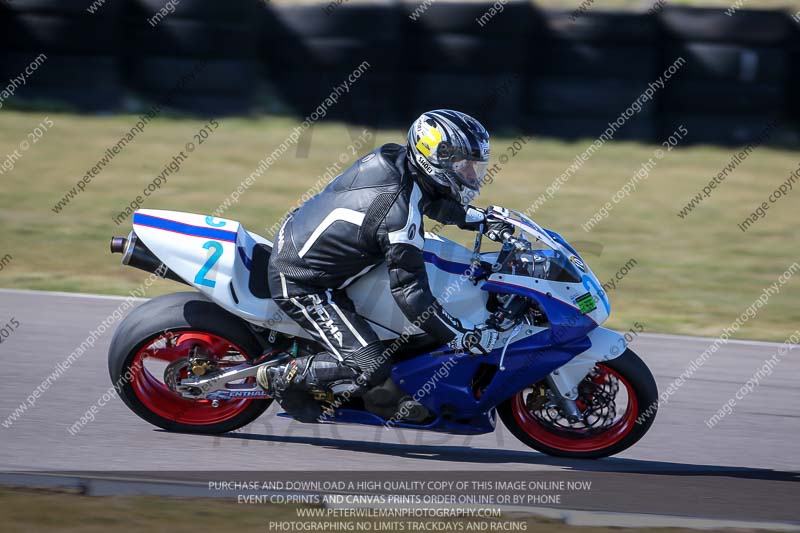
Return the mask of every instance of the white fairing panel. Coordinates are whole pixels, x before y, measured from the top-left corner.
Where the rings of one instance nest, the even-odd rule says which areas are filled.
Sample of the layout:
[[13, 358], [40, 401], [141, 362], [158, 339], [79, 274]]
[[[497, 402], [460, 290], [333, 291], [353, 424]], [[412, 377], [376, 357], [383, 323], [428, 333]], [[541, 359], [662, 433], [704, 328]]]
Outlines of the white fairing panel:
[[[471, 252], [457, 243], [433, 234], [426, 234], [424, 249], [426, 256], [426, 267], [431, 291], [449, 313], [461, 319], [467, 319], [476, 324], [483, 323], [488, 317], [486, 306], [488, 293], [480, 289], [480, 283], [476, 286], [469, 281], [466, 273], [471, 257]], [[420, 329], [406, 317], [396, 302], [390, 290], [387, 265], [381, 264], [359, 279], [348, 288], [348, 295], [354, 302], [357, 312], [371, 321], [395, 333], [393, 337], [405, 331], [410, 335], [422, 333]]]
[[623, 335], [602, 327], [599, 327], [589, 332], [588, 336], [591, 343], [591, 347], [575, 357], [549, 376], [561, 394], [570, 399], [577, 397], [577, 386], [592, 369], [596, 363], [613, 359], [622, 354], [628, 346]]
[[247, 231], [236, 221], [195, 214], [170, 211], [142, 209], [136, 212], [133, 225], [136, 235], [161, 261], [182, 278], [227, 310], [253, 323], [287, 333], [302, 336], [307, 336], [293, 320], [281, 312], [271, 299], [258, 299], [249, 290], [249, 264], [253, 248], [258, 243], [272, 244], [268, 240]]

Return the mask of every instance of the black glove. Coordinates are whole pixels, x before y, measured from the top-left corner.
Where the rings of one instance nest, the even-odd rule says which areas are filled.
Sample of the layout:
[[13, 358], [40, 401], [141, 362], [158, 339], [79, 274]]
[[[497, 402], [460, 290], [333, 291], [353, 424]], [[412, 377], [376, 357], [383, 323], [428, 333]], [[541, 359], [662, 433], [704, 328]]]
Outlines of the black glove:
[[[503, 234], [507, 232], [513, 235], [515, 228], [514, 226], [506, 222], [490, 218], [486, 218], [484, 229], [484, 234], [490, 239], [497, 242], [501, 242], [503, 239]], [[508, 212], [505, 208], [490, 205], [487, 211], [495, 210], [493, 211]]]

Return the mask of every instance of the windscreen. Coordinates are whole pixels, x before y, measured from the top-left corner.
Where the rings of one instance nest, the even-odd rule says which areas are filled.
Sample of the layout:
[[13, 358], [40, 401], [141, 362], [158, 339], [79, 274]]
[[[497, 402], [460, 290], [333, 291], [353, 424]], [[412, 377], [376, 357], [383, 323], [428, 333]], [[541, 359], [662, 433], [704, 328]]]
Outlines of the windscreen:
[[520, 275], [527, 275], [552, 281], [575, 283], [580, 282], [586, 270], [586, 266], [580, 258], [550, 236], [545, 230], [524, 214], [514, 211], [508, 211], [508, 215], [495, 213], [491, 214], [517, 227], [516, 237], [528, 241], [531, 245], [531, 251], [520, 254], [518, 260], [511, 263], [508, 268], [509, 273]]

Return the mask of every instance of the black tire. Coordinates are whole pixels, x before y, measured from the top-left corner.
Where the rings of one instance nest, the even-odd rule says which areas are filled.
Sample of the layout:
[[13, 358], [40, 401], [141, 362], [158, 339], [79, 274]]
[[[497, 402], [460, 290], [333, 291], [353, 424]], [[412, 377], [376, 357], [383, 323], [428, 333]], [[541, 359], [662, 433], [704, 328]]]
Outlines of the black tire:
[[726, 15], [725, 10], [714, 8], [668, 7], [658, 17], [659, 21], [668, 37], [679, 41], [705, 41], [728, 42], [734, 41], [738, 44], [751, 44], [782, 45], [791, 39], [793, 30], [791, 18], [784, 12], [777, 10], [739, 10], [732, 16]]
[[533, 33], [537, 38], [567, 40], [572, 41], [587, 41], [601, 43], [626, 43], [626, 44], [655, 42], [658, 38], [655, 18], [643, 13], [634, 13], [623, 11], [585, 11], [573, 20], [573, 11], [548, 11], [543, 14], [546, 26], [544, 30]]
[[[94, 56], [47, 54], [39, 68], [32, 72], [26, 83], [18, 88], [10, 102], [19, 107], [25, 107], [98, 112], [116, 111], [122, 106], [122, 89], [119, 65], [116, 56]], [[37, 53], [17, 52], [0, 52], [0, 79], [11, 79], [21, 73], [37, 57]]]
[[255, 24], [201, 21], [167, 18], [153, 28], [143, 20], [136, 20], [129, 23], [128, 36], [129, 49], [139, 56], [157, 56], [168, 52], [171, 56], [209, 58], [244, 58], [256, 56], [258, 38]]
[[689, 132], [687, 138], [680, 142], [690, 144], [716, 144], [732, 146], [741, 146], [758, 140], [770, 144], [780, 141], [782, 135], [780, 127], [770, 132], [769, 124], [780, 122], [780, 115], [776, 114], [755, 113], [723, 114], [687, 112], [666, 114], [660, 118], [660, 140], [672, 134], [678, 126], [683, 125]]
[[152, 17], [164, 8], [167, 13], [166, 18], [185, 18], [197, 20], [220, 21], [245, 21], [251, 19], [264, 9], [265, 3], [257, 0], [229, 0], [224, 2], [217, 0], [183, 0], [171, 4], [175, 12], [169, 13], [165, 7], [167, 2], [163, 0], [133, 0], [130, 7], [134, 13], [143, 14], [148, 18]]
[[253, 333], [242, 320], [224, 310], [197, 292], [180, 292], [154, 298], [138, 307], [125, 318], [114, 334], [109, 350], [109, 373], [113, 384], [123, 383], [118, 395], [132, 411], [145, 420], [168, 431], [213, 434], [225, 433], [249, 424], [264, 412], [273, 400], [252, 400], [245, 410], [229, 420], [207, 425], [190, 425], [169, 420], [149, 410], [136, 395], [131, 380], [123, 379], [139, 350], [153, 339], [166, 333], [184, 330], [200, 330], [220, 336], [243, 349], [247, 358], [252, 359], [260, 355], [263, 347]]
[[531, 32], [541, 33], [541, 22], [537, 28], [535, 11], [528, 2], [518, 2], [508, 3], [502, 6], [502, 13], [495, 7], [492, 16], [493, 3], [488, 2], [472, 3], [431, 3], [427, 10], [420, 11], [421, 2], [403, 2], [401, 6], [401, 19], [408, 32], [418, 35], [423, 34], [429, 35], [451, 33], [471, 34], [478, 36], [496, 36], [507, 37], [512, 34], [525, 34]]
[[250, 114], [256, 106], [254, 95], [250, 93], [188, 93], [141, 92], [140, 96], [146, 101], [156, 103], [173, 112], [184, 113], [200, 117], [215, 118]]
[[[796, 68], [800, 63], [800, 42], [791, 47], [789, 52], [790, 64], [794, 66], [789, 68], [789, 74], [790, 78], [788, 81], [789, 94], [796, 94], [800, 93], [800, 68]], [[796, 98], [790, 98], [789, 105], [790, 120], [800, 123], [800, 101]]]
[[13, 1], [0, 3], [4, 9], [14, 12], [29, 13], [47, 13], [72, 16], [86, 16], [108, 18], [112, 18], [118, 15], [124, 7], [124, 2], [108, 0], [102, 6], [98, 6], [93, 14], [88, 11], [94, 0], [13, 0]]
[[675, 80], [663, 92], [662, 109], [668, 112], [694, 112], [723, 115], [728, 114], [736, 116], [763, 113], [784, 113], [788, 103], [786, 84], [769, 82], [747, 83], [723, 81], [693, 81]]
[[[585, 459], [595, 459], [614, 455], [630, 447], [642, 438], [652, 425], [656, 415], [658, 404], [658, 392], [656, 383], [648, 367], [632, 350], [627, 349], [622, 355], [603, 364], [618, 373], [631, 385], [635, 392], [637, 403], [636, 421], [630, 431], [623, 438], [612, 445], [598, 450], [587, 452], [580, 452], [568, 451], [548, 446], [530, 436], [519, 424], [513, 412], [513, 402], [516, 395], [502, 403], [497, 410], [506, 427], [513, 434], [522, 442], [535, 449], [545, 454], [562, 457]], [[644, 422], [639, 422], [640, 416]]]
[[363, 41], [395, 41], [400, 38], [400, 21], [401, 14], [393, 3], [377, 3], [373, 5], [342, 4], [330, 10], [327, 3], [308, 5], [275, 5], [270, 11], [269, 16], [299, 40], [304, 40], [310, 37], [347, 37]]
[[[259, 32], [261, 53], [268, 68], [277, 74], [272, 78], [277, 79], [290, 72], [303, 71], [315, 72], [321, 69], [337, 69], [348, 73], [362, 61], [370, 62], [370, 72], [383, 71], [396, 72], [403, 64], [403, 56], [396, 53], [397, 45], [403, 41], [398, 10], [390, 4], [368, 5], [341, 5], [332, 10], [326, 10], [328, 6], [319, 3], [318, 5], [295, 6], [284, 5], [264, 11]], [[292, 54], [285, 54], [287, 43], [291, 43]]]
[[[603, 133], [609, 128], [609, 124], [617, 120], [618, 115], [595, 116], [575, 115], [524, 114], [521, 127], [526, 132], [539, 136], [573, 140], [580, 139], [586, 139], [590, 141]], [[657, 123], [653, 116], [634, 116], [614, 132], [613, 139], [620, 140], [657, 141]]]
[[[517, 120], [520, 114], [522, 92], [524, 80], [521, 75], [512, 71], [498, 74], [481, 74], [421, 73], [417, 75], [410, 97], [411, 110], [446, 108], [452, 107], [475, 117], [489, 128], [518, 127]], [[469, 91], [452, 91], [453, 87], [471, 87]]]
[[449, 33], [439, 34], [421, 35], [410, 44], [415, 69], [439, 73], [455, 73], [494, 72], [506, 70], [522, 71], [528, 60], [525, 54], [519, 52], [527, 45], [520, 34], [514, 33], [504, 37]]
[[[18, 92], [23, 92], [28, 87], [83, 88], [92, 89], [97, 88], [120, 91], [120, 68], [117, 58], [111, 55], [100, 55], [88, 56], [72, 54], [45, 54], [46, 58], [42, 57], [38, 66], [33, 71]], [[34, 52], [9, 52], [1, 51], [0, 56], [0, 77], [10, 79], [20, 74], [40, 56]]]
[[7, 103], [18, 109], [42, 110], [66, 112], [115, 113], [122, 109], [122, 93], [115, 87], [106, 88], [100, 87], [90, 87], [84, 88], [70, 87], [40, 86], [22, 87]]
[[133, 59], [128, 66], [127, 78], [133, 87], [144, 92], [170, 92], [190, 73], [195, 73], [179, 91], [185, 93], [223, 93], [238, 95], [251, 93], [258, 80], [259, 66], [255, 61], [239, 59], [211, 59], [207, 60], [178, 57], [141, 56]]
[[[531, 114], [561, 114], [567, 112], [572, 115], [589, 117], [594, 116], [607, 116], [615, 118], [635, 101], [647, 86], [647, 81], [615, 79], [577, 78], [539, 78], [531, 81], [529, 93], [524, 96], [523, 101]], [[650, 101], [643, 104], [638, 116], [652, 116], [655, 111], [655, 102]]]
[[341, 71], [341, 79], [348, 74], [363, 61], [367, 61], [370, 65], [369, 70], [371, 74], [375, 72], [395, 72], [401, 69], [403, 65], [403, 58], [393, 52], [393, 46], [387, 42], [362, 40], [348, 37], [309, 37], [303, 39], [302, 44], [297, 50], [297, 54], [281, 59], [276, 63], [270, 62], [270, 66], [280, 66], [288, 70], [302, 70], [314, 72], [321, 69]]
[[783, 49], [764, 47], [741, 46], [733, 44], [701, 43], [695, 42], [669, 46], [666, 49], [665, 57], [684, 57], [687, 63], [681, 67], [680, 80], [721, 80], [745, 82], [779, 82], [787, 79], [791, 71], [791, 60], [789, 52]]
[[19, 14], [0, 21], [0, 43], [4, 50], [11, 50], [62, 53], [94, 53], [107, 54], [116, 52], [118, 40], [115, 24], [103, 19], [83, 18], [65, 18], [57, 15], [43, 14]]
[[653, 46], [602, 44], [574, 42], [559, 42], [547, 47], [537, 48], [529, 57], [530, 61], [529, 66], [530, 72], [535, 72], [537, 77], [559, 77], [631, 79], [640, 80], [640, 86], [645, 87], [649, 81], [656, 78], [656, 73], [659, 69], [657, 51]]

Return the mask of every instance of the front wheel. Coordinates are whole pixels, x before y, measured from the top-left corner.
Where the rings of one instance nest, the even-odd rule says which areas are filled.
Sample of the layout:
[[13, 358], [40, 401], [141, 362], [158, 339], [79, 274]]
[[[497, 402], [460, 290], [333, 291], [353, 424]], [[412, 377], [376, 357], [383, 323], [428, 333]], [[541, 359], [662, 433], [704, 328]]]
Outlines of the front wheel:
[[611, 360], [599, 362], [578, 387], [579, 396], [575, 403], [585, 416], [582, 421], [569, 423], [549, 397], [547, 383], [543, 381], [516, 394], [498, 406], [498, 413], [506, 426], [520, 441], [537, 450], [553, 456], [590, 459], [610, 456], [627, 449], [643, 437], [653, 423], [658, 405], [658, 393], [656, 384], [651, 372], [642, 360], [632, 350], [628, 349], [620, 356]]
[[224, 310], [198, 293], [184, 292], [165, 295], [152, 299], [138, 307], [123, 321], [113, 337], [109, 351], [109, 369], [111, 380], [125, 404], [140, 417], [157, 426], [170, 431], [216, 434], [231, 431], [250, 423], [268, 408], [273, 400], [255, 399], [210, 400], [185, 398], [173, 391], [170, 381], [187, 378], [193, 364], [198, 364], [198, 354], [202, 355], [203, 364], [212, 365], [215, 370], [238, 365], [260, 356], [263, 350], [254, 334], [243, 321]]

